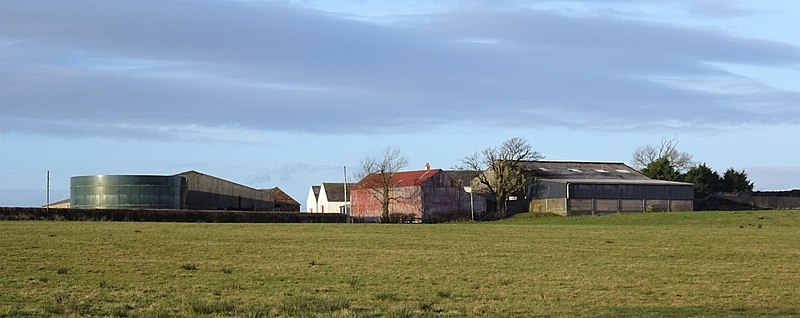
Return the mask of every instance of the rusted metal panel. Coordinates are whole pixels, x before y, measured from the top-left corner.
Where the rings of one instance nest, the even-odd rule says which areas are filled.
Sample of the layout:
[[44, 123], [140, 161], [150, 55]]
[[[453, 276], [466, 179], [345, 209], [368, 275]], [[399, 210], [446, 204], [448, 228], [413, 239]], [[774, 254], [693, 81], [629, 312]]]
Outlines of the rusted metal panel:
[[[397, 187], [391, 189], [389, 210], [390, 214], [401, 214], [412, 215], [423, 220], [432, 218], [435, 214], [453, 212], [462, 210], [462, 196], [466, 194], [461, 186], [449, 176], [439, 170], [431, 170], [432, 176], [426, 176], [425, 180], [416, 185]], [[352, 193], [353, 217], [364, 219], [370, 221], [378, 221], [382, 213], [381, 201], [375, 195], [375, 190], [364, 187], [354, 187]]]
[[422, 209], [424, 214], [423, 217], [429, 217], [434, 214], [458, 211], [462, 209], [461, 204], [461, 198], [464, 193], [463, 188], [447, 174], [441, 173], [434, 176], [422, 184], [422, 190], [423, 204]]

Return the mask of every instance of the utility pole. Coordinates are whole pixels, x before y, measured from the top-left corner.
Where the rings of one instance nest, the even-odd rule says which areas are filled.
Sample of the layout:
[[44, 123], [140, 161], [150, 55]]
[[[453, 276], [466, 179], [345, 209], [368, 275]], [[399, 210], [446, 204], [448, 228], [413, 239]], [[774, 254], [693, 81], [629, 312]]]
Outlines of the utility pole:
[[347, 216], [349, 222], [350, 220], [350, 210], [348, 210], [347, 187], [347, 171], [346, 166], [343, 167], [344, 181], [344, 186], [343, 184], [344, 192], [344, 203], [345, 203], [344, 207], [344, 211]]
[[473, 192], [472, 186], [470, 186], [470, 192], [469, 190], [470, 196], [471, 213], [471, 217], [472, 221], [475, 221], [474, 211], [474, 207]]
[[50, 188], [50, 172], [51, 171], [47, 170], [46, 193], [46, 203], [45, 207], [48, 214], [49, 216], [49, 206]]

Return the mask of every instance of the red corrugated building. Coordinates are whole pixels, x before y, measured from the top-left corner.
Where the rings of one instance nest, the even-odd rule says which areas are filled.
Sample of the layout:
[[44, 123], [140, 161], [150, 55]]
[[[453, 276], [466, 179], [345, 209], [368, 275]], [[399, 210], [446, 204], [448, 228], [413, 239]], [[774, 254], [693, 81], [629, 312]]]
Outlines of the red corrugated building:
[[[391, 185], [389, 210], [390, 214], [402, 215], [406, 217], [413, 217], [415, 221], [430, 222], [449, 217], [454, 213], [463, 212], [461, 204], [462, 196], [466, 194], [460, 184], [440, 169], [408, 171], [394, 173], [391, 177]], [[381, 181], [381, 174], [370, 174], [352, 187], [352, 216], [357, 219], [375, 222], [379, 221], [382, 213], [381, 201], [379, 192]]]

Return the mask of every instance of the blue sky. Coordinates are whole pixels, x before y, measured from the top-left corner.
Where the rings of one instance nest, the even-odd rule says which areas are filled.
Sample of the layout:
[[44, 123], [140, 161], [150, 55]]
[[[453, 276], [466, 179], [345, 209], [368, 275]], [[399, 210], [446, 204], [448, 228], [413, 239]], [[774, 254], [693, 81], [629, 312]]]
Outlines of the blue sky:
[[515, 136], [526, 139], [549, 160], [629, 161], [635, 147], [659, 143], [662, 138], [679, 138], [679, 148], [720, 172], [730, 167], [745, 169], [758, 190], [800, 189], [800, 4], [796, 1], [659, 1], [637, 0], [573, 1], [452, 0], [446, 1], [236, 1], [232, 0], [166, 1], [6, 0], [0, 8], [0, 206], [38, 206], [45, 202], [46, 171], [51, 170], [51, 201], [69, 197], [69, 176], [101, 174], [168, 174], [196, 170], [258, 188], [279, 186], [303, 204], [310, 184], [342, 180], [342, 166], [354, 173], [361, 158], [378, 154], [388, 144], [400, 148], [410, 159], [409, 169], [422, 168], [428, 161], [433, 167], [449, 168], [459, 164], [462, 157]]

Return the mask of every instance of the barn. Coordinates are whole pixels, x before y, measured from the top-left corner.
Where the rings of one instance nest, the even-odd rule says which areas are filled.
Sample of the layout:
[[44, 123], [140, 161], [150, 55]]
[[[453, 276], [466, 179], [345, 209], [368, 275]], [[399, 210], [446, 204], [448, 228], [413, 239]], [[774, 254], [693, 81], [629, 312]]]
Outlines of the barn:
[[[417, 222], [434, 222], [451, 217], [455, 214], [463, 213], [462, 206], [462, 196], [466, 195], [461, 185], [441, 169], [427, 169], [425, 170], [396, 172], [391, 175], [391, 182], [389, 208], [390, 215], [399, 215]], [[376, 222], [380, 221], [382, 210], [379, 193], [381, 174], [370, 174], [353, 186], [352, 191], [352, 217], [357, 220], [368, 222]]]
[[519, 164], [531, 181], [526, 190], [526, 197], [530, 198], [529, 212], [549, 212], [568, 216], [595, 215], [619, 213], [682, 211], [693, 211], [694, 192], [692, 183], [675, 182], [651, 179], [623, 163], [607, 162], [534, 161], [526, 161]]
[[462, 197], [462, 203], [461, 201], [462, 210], [466, 211], [470, 211], [474, 214], [479, 215], [485, 213], [487, 210], [487, 205], [488, 201], [486, 192], [479, 192], [477, 186], [474, 192], [473, 189], [473, 183], [477, 183], [476, 179], [480, 173], [480, 171], [456, 170], [444, 171], [461, 186], [462, 186], [465, 193]]
[[191, 210], [240, 210], [263, 211], [272, 211], [275, 205], [274, 198], [269, 192], [256, 189], [230, 181], [191, 170], [176, 175], [176, 176], [185, 178], [186, 187], [182, 200], [182, 205]]
[[273, 211], [290, 212], [300, 212], [300, 203], [294, 199], [278, 187], [276, 187], [269, 189], [261, 189], [261, 190], [269, 193], [273, 197], [274, 203]]

